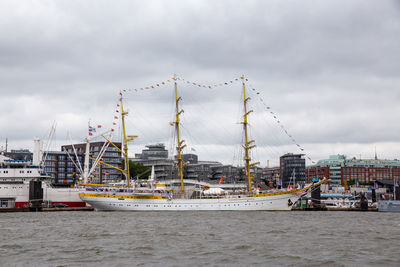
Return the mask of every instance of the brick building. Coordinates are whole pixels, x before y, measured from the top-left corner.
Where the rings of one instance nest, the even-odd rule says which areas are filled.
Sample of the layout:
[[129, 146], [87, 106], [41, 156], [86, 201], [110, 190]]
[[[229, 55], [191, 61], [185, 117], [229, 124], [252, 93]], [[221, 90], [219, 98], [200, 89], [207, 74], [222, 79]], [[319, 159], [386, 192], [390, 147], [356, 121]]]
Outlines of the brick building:
[[318, 161], [317, 164], [307, 167], [307, 180], [309, 181], [315, 178], [320, 178], [322, 174], [326, 177], [331, 179], [329, 183], [333, 186], [337, 186], [344, 185], [345, 181], [357, 181], [361, 184], [370, 184], [376, 181], [391, 182], [400, 181], [400, 161], [396, 159], [394, 160], [383, 160], [376, 157], [373, 159], [358, 159], [354, 158], [348, 159], [343, 155], [332, 155], [327, 159]]

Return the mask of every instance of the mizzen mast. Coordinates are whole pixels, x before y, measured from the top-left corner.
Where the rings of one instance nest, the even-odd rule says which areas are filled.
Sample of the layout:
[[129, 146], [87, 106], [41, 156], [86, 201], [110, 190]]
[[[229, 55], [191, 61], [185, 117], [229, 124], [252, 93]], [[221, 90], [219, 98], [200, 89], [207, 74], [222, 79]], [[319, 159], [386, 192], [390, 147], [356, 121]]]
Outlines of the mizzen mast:
[[246, 97], [246, 91], [245, 87], [244, 76], [241, 77], [242, 80], [243, 90], [244, 109], [243, 122], [240, 122], [243, 124], [245, 137], [244, 147], [245, 151], [245, 158], [244, 156], [246, 173], [248, 180], [248, 191], [251, 192], [252, 190], [252, 179], [251, 170], [250, 172], [251, 167], [256, 165], [260, 163], [259, 162], [251, 163], [250, 152], [250, 150], [257, 146], [254, 144], [252, 144], [256, 141], [252, 140], [248, 140], [249, 136], [248, 135], [248, 115], [254, 110], [251, 110], [247, 111], [247, 101], [250, 100], [250, 97]]
[[185, 189], [184, 191], [183, 172], [183, 167], [187, 165], [183, 163], [182, 156], [182, 151], [185, 146], [186, 148], [186, 144], [184, 144], [184, 140], [180, 140], [180, 127], [179, 129], [180, 121], [180, 116], [184, 111], [185, 110], [179, 108], [179, 101], [183, 99], [179, 96], [178, 98], [177, 82], [175, 77], [173, 77], [174, 83], [175, 95], [176, 113], [175, 126], [177, 138], [177, 156], [178, 166], [181, 183], [181, 194], [184, 195]]

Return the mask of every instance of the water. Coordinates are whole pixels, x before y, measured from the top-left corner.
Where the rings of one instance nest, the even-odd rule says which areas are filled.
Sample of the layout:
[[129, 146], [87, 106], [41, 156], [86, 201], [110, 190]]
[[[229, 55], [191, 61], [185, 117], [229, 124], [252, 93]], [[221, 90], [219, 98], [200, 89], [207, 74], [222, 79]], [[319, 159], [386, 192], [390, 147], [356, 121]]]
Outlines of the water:
[[0, 266], [202, 266], [354, 266], [400, 266], [400, 213], [352, 212], [300, 212], [102, 212], [74, 212], [4, 213], [0, 214]]

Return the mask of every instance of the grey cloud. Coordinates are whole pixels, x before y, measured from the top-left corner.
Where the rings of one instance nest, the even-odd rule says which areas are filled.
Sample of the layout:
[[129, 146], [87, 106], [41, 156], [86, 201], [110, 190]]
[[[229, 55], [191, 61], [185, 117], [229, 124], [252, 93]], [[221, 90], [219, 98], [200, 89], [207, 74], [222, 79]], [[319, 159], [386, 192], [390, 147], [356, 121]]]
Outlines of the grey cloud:
[[[54, 120], [59, 120], [59, 142], [63, 141], [67, 130], [79, 141], [86, 134], [87, 120], [110, 125], [120, 89], [144, 87], [169, 78], [175, 73], [192, 81], [206, 83], [223, 82], [243, 74], [248, 75], [251, 83], [279, 116], [282, 122], [299, 143], [307, 144], [313, 148], [310, 152], [320, 156], [332, 153], [329, 148], [339, 143], [353, 153], [361, 147], [351, 145], [390, 142], [398, 144], [399, 118], [398, 102], [400, 98], [398, 71], [400, 67], [399, 37], [400, 33], [399, 4], [395, 1], [300, 1], [246, 1], [220, 2], [152, 1], [144, 2], [120, 1], [113, 3], [106, 1], [52, 1], [15, 3], [4, 1], [0, 4], [0, 36], [0, 90], [6, 101], [0, 108], [2, 113], [1, 124], [8, 127], [0, 130], [0, 138], [10, 137], [31, 148], [32, 135], [43, 135], [43, 129], [48, 129]], [[184, 99], [185, 118], [184, 125], [188, 141], [209, 147], [218, 159], [234, 152], [232, 146], [240, 140], [240, 125], [235, 124], [240, 120], [240, 84], [208, 91], [202, 89], [178, 83]], [[138, 146], [148, 142], [167, 141], [171, 138], [168, 123], [173, 119], [172, 86], [126, 94], [130, 115], [132, 131], [139, 132]], [[272, 155], [287, 152], [291, 143], [274, 121], [257, 101], [258, 96], [251, 93], [254, 110], [252, 131], [260, 147], [267, 146]], [[393, 156], [396, 147], [385, 146]]]

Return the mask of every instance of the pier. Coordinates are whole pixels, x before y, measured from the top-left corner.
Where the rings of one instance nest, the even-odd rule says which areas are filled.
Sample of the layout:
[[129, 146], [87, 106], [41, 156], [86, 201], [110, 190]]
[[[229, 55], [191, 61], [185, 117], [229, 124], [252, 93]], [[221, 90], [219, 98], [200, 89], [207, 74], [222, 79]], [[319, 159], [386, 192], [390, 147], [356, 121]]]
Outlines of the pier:
[[75, 211], [94, 211], [94, 208], [92, 207], [59, 207], [43, 208], [32, 210], [34, 209], [26, 208], [0, 208], [0, 212], [57, 212], [64, 211], [62, 212]]

